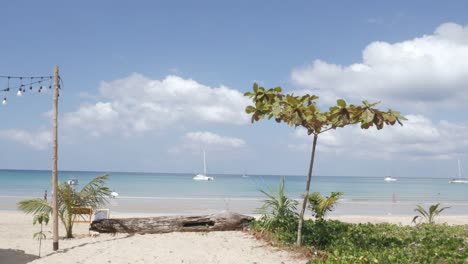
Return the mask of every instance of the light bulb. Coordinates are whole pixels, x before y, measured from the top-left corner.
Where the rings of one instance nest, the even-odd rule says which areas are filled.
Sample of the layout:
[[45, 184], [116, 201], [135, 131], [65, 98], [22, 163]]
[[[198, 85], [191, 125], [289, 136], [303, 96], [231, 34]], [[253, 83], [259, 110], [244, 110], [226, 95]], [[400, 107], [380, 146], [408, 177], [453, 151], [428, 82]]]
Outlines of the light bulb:
[[22, 96], [22, 90], [20, 89], [19, 91], [18, 89], [17, 96]]
[[3, 105], [6, 105], [7, 103], [7, 99], [5, 96], [2, 102]]

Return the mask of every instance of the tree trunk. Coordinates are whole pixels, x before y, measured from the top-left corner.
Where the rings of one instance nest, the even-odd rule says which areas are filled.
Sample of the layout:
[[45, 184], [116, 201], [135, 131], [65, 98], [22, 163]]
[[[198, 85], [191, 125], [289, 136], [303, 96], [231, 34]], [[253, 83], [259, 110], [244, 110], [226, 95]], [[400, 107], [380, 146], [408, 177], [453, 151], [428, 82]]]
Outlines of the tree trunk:
[[298, 231], [296, 244], [297, 246], [301, 246], [302, 242], [302, 230], [304, 219], [304, 215], [307, 204], [311, 180], [313, 167], [314, 164], [315, 152], [318, 136], [317, 134], [314, 134], [314, 138], [313, 143], [311, 157], [307, 180], [305, 193], [303, 202], [300, 214], [298, 226]]
[[230, 212], [220, 212], [222, 213], [200, 216], [164, 216], [158, 217], [136, 218], [106, 219], [102, 219], [92, 222], [91, 225], [90, 230], [102, 233], [115, 233], [146, 234], [157, 233], [180, 232], [220, 231], [239, 230], [245, 229], [254, 218], [249, 216], [239, 214]]

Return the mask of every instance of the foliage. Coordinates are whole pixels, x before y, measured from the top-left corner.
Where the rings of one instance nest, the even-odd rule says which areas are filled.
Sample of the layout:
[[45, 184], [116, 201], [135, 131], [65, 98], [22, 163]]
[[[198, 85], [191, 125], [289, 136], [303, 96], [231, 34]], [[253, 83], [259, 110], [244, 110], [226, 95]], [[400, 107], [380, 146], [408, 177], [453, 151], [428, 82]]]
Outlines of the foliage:
[[[72, 186], [66, 183], [62, 183], [58, 185], [58, 215], [66, 231], [66, 237], [69, 238], [73, 237], [72, 234], [73, 225], [72, 210], [77, 207], [90, 207], [94, 209], [102, 206], [107, 203], [107, 199], [110, 194], [110, 189], [104, 185], [108, 175], [104, 174], [93, 179], [88, 183], [79, 191], [75, 190]], [[43, 213], [49, 215], [52, 213], [52, 205], [41, 199], [30, 199], [26, 200], [23, 200], [18, 203], [18, 208], [28, 214], [33, 214], [35, 215]]]
[[[405, 226], [390, 224], [351, 224], [333, 220], [316, 221], [306, 220], [304, 224], [304, 247], [310, 249], [312, 257], [309, 263], [435, 263], [468, 263], [468, 226], [430, 225]], [[278, 239], [280, 244], [291, 245], [295, 242], [294, 237], [296, 231], [283, 229], [281, 234], [276, 234], [271, 237]]]
[[426, 211], [421, 205], [417, 205], [417, 207], [414, 211], [419, 213], [421, 215], [417, 215], [413, 218], [412, 222], [415, 223], [418, 218], [424, 218], [427, 222], [429, 224], [433, 224], [434, 222], [435, 217], [439, 215], [440, 213], [446, 209], [451, 208], [449, 207], [445, 207], [438, 209], [439, 205], [440, 207], [440, 202], [436, 204], [432, 205], [429, 207], [429, 211]]
[[327, 212], [331, 212], [334, 208], [334, 207], [343, 194], [342, 192], [331, 192], [331, 195], [328, 197], [322, 197], [319, 192], [316, 192], [309, 194], [308, 198], [309, 204], [309, 208], [313, 213], [313, 214], [317, 220], [323, 220], [323, 219], [327, 213]]
[[263, 206], [258, 210], [262, 215], [259, 221], [255, 221], [254, 224], [253, 229], [261, 232], [268, 231], [273, 231], [277, 234], [288, 234], [288, 232], [285, 233], [286, 230], [290, 231], [296, 228], [298, 216], [296, 211], [297, 201], [289, 198], [285, 195], [285, 177], [282, 177], [277, 191], [276, 192], [270, 189], [268, 192], [261, 190], [262, 193], [268, 198], [264, 200]]
[[253, 99], [254, 106], [246, 106], [246, 112], [252, 115], [251, 121], [254, 122], [266, 117], [269, 119], [274, 118], [278, 123], [283, 122], [296, 127], [301, 126], [308, 130], [308, 134], [319, 134], [327, 130], [345, 126], [351, 124], [355, 124], [360, 123], [361, 128], [367, 129], [375, 125], [378, 129], [382, 129], [385, 125], [394, 125], [396, 122], [402, 125], [401, 120], [407, 120], [400, 113], [389, 109], [386, 113], [373, 107], [380, 103], [370, 103], [364, 100], [361, 105], [349, 105], [342, 99], [337, 100], [337, 105], [330, 107], [328, 112], [321, 112], [315, 102], [319, 97], [315, 95], [310, 95], [296, 96], [282, 93], [282, 88], [278, 87], [266, 90], [255, 83], [253, 86], [253, 92], [248, 92], [244, 95]]
[[35, 215], [33, 219], [33, 225], [38, 224], [40, 224], [40, 231], [33, 234], [33, 238], [39, 240], [39, 251], [38, 255], [40, 258], [42, 240], [47, 238], [43, 230], [43, 224], [45, 224], [47, 225], [49, 221], [49, 214], [47, 213], [39, 213]]
[[314, 134], [313, 145], [304, 198], [298, 222], [298, 231], [297, 244], [300, 245], [302, 240], [302, 234], [303, 218], [307, 203], [315, 155], [315, 151], [318, 135], [324, 132], [349, 125], [356, 124], [360, 124], [362, 129], [367, 129], [374, 126], [378, 129], [382, 129], [386, 125], [393, 125], [397, 123], [402, 125], [401, 120], [407, 120], [400, 113], [389, 109], [386, 113], [373, 107], [380, 103], [370, 103], [364, 100], [361, 105], [348, 104], [342, 99], [338, 99], [336, 105], [330, 107], [328, 112], [321, 112], [315, 101], [320, 97], [313, 95], [296, 96], [282, 93], [282, 87], [271, 88], [267, 90], [254, 83], [253, 88], [253, 92], [248, 92], [244, 94], [253, 100], [254, 105], [247, 106], [245, 110], [247, 114], [251, 114], [251, 123], [267, 117], [269, 119], [273, 118], [279, 123], [283, 122], [291, 126], [297, 127], [300, 126], [307, 130], [308, 135]]

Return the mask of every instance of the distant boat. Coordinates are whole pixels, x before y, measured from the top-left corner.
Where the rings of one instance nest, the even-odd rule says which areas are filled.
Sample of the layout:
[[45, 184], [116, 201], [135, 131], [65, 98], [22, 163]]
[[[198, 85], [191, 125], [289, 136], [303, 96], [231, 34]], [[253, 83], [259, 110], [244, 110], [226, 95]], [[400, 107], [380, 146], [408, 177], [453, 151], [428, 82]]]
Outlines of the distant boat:
[[207, 176], [206, 167], [206, 155], [204, 150], [203, 153], [204, 169], [204, 173], [202, 174], [198, 174], [192, 178], [194, 179], [192, 180], [203, 181], [210, 181], [214, 180], [214, 178], [209, 176]]
[[384, 181], [390, 182], [397, 181], [397, 179], [390, 176], [388, 176], [384, 178]]
[[71, 179], [67, 181], [67, 184], [72, 185], [78, 185], [79, 184], [78, 179]]
[[245, 170], [242, 176], [242, 178], [248, 178], [250, 176], [246, 175]]
[[117, 193], [118, 192], [112, 191], [110, 195], [111, 198], [115, 198], [120, 195]]
[[462, 174], [462, 172], [463, 170], [461, 166], [460, 159], [458, 159], [458, 178], [454, 178], [449, 181], [449, 183], [463, 183], [468, 184], [468, 178], [466, 175], [463, 179]]

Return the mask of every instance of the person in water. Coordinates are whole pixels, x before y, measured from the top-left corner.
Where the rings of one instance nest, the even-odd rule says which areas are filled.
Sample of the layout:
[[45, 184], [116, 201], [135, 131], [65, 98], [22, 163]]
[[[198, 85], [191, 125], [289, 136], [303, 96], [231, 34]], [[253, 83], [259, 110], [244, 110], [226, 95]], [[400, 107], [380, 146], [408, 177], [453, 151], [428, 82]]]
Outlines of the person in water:
[[44, 195], [44, 200], [47, 201], [47, 190], [45, 190]]

